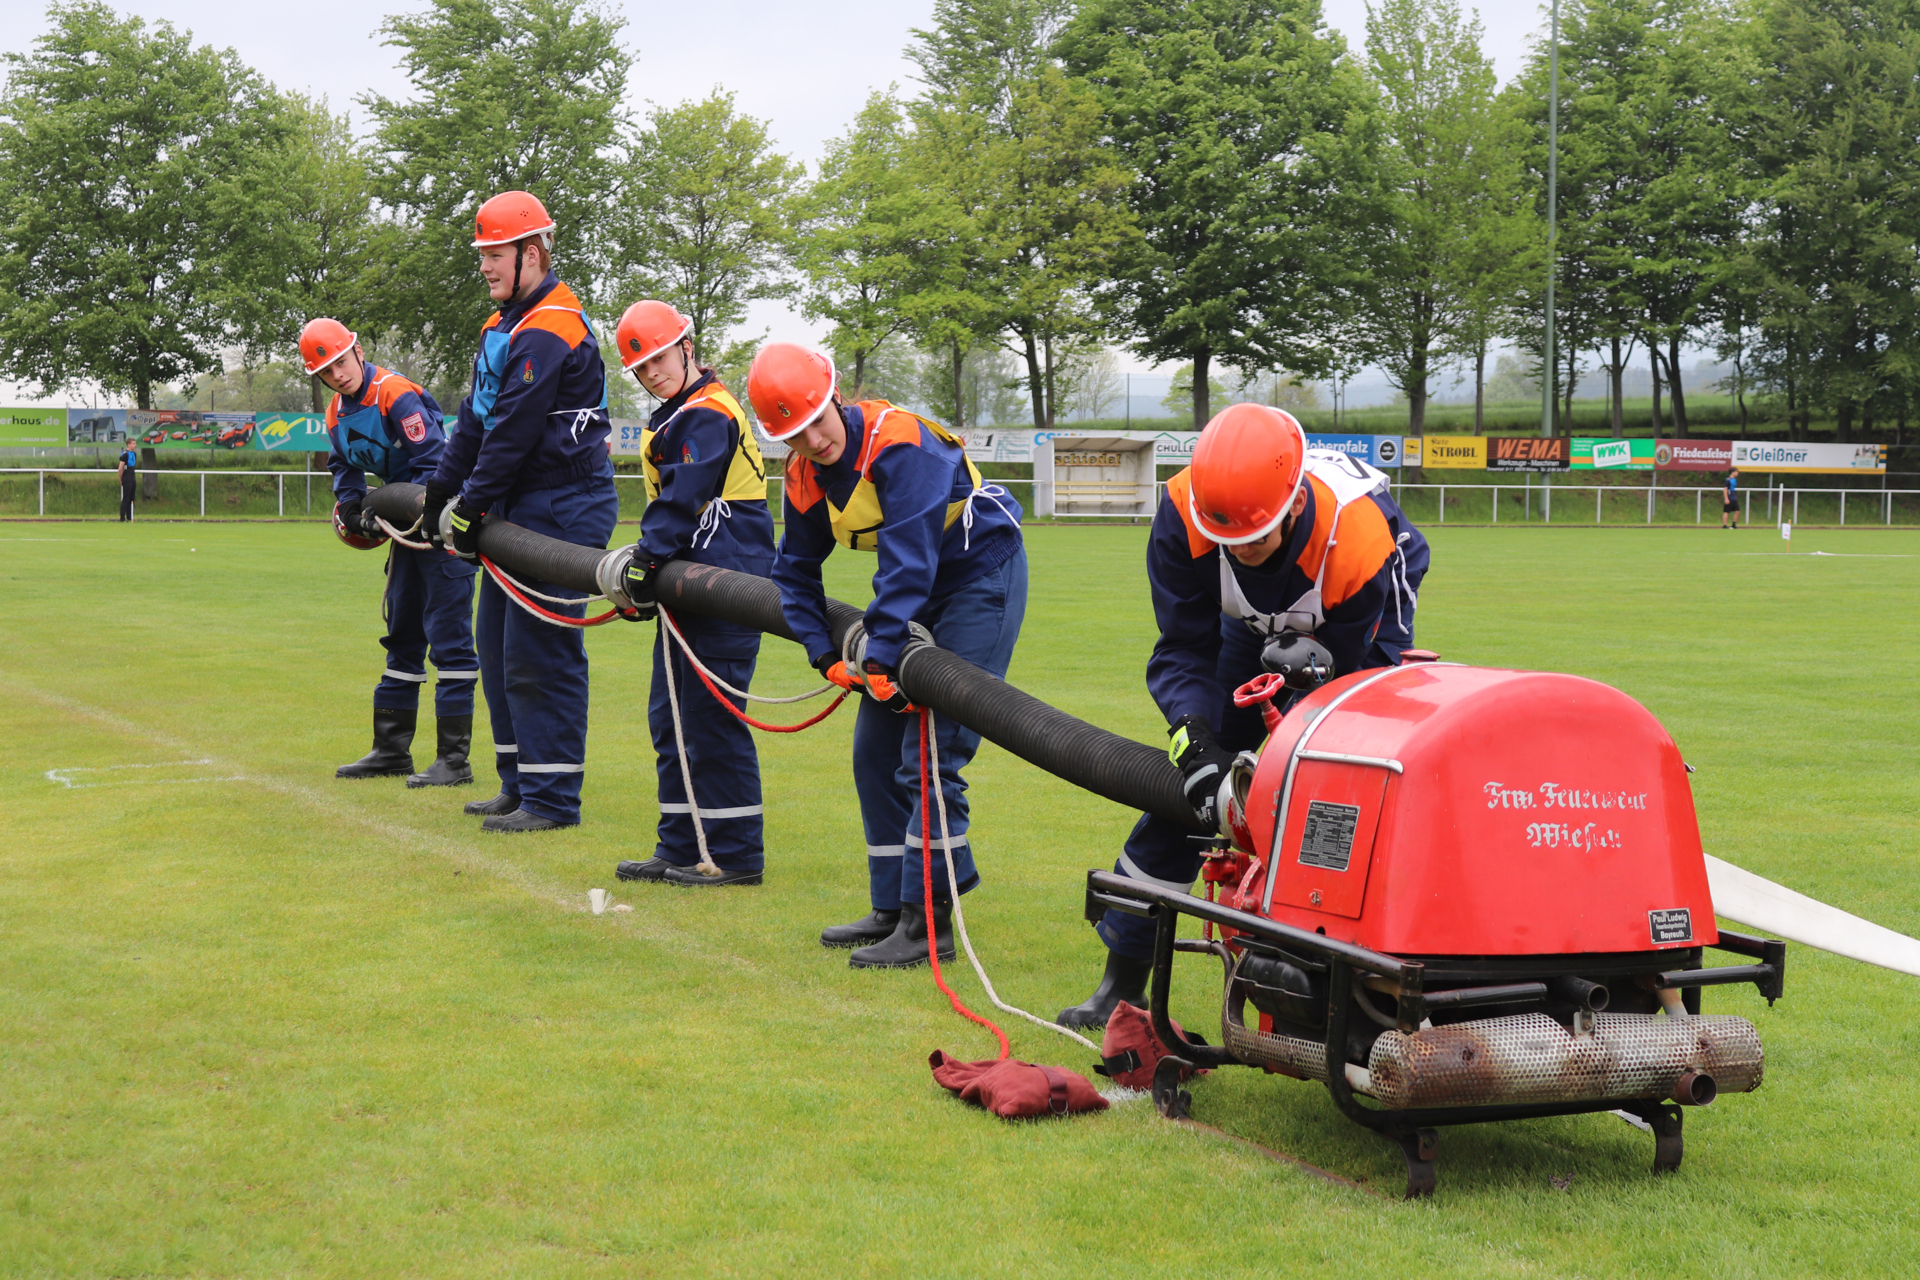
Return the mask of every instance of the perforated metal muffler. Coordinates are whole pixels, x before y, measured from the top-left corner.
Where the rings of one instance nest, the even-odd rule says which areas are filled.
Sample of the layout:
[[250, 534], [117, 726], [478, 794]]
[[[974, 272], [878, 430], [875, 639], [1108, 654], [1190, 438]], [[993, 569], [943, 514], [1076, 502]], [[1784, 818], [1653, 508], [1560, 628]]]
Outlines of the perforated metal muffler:
[[1664, 1015], [1598, 1014], [1590, 1034], [1575, 1034], [1547, 1015], [1535, 1013], [1433, 1027], [1409, 1034], [1388, 1030], [1375, 1041], [1369, 1057], [1370, 1094], [1392, 1109], [1577, 1101], [1649, 1099], [1672, 1097], [1684, 1077], [1706, 1075], [1719, 1092], [1750, 1092], [1761, 1084], [1765, 1056], [1756, 1028], [1743, 1017], [1718, 1015], [1672, 1018]]

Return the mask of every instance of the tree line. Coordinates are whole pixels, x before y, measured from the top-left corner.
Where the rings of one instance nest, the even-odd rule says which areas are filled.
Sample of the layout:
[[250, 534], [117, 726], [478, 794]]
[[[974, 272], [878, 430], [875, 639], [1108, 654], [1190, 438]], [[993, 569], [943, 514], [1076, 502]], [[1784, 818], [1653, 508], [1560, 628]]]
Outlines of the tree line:
[[[361, 117], [271, 86], [236, 56], [88, 0], [52, 5], [47, 32], [28, 53], [10, 56], [0, 112], [0, 375], [54, 389], [92, 382], [148, 408], [170, 386], [283, 364], [301, 322], [318, 313], [346, 318], [380, 358], [457, 397], [488, 302], [468, 245], [473, 209], [499, 189], [534, 190], [561, 224], [555, 263], [600, 319], [643, 295], [668, 299], [692, 317], [699, 357], [738, 378], [758, 338], [743, 328], [753, 301], [784, 298], [824, 326], [847, 387], [907, 397], [964, 429], [987, 402], [1018, 402], [1037, 427], [1098, 405], [1114, 345], [1176, 365], [1197, 425], [1225, 392], [1266, 397], [1373, 366], [1404, 394], [1417, 433], [1437, 377], [1470, 369], [1479, 424], [1491, 353], [1516, 348], [1562, 429], [1582, 371], [1605, 376], [1615, 435], [1625, 429], [1621, 376], [1638, 359], [1653, 375], [1655, 428], [1687, 434], [1683, 349], [1713, 349], [1740, 410], [1785, 420], [1796, 438], [1830, 420], [1841, 438], [1906, 419], [1920, 385], [1915, 308], [1920, 191], [1909, 177], [1920, 100], [1920, 27], [1907, 0], [1565, 0], [1559, 36], [1558, 233], [1547, 243], [1548, 53], [1543, 35], [1519, 77], [1499, 86], [1476, 18], [1452, 0], [1379, 0], [1358, 51], [1325, 25], [1316, 0], [942, 0], [907, 49], [919, 83], [877, 91], [808, 171], [726, 93], [633, 113], [621, 20], [588, 0], [440, 0], [381, 27], [413, 93], [360, 98]], [[1548, 370], [1543, 310], [1551, 264], [1558, 322]]]

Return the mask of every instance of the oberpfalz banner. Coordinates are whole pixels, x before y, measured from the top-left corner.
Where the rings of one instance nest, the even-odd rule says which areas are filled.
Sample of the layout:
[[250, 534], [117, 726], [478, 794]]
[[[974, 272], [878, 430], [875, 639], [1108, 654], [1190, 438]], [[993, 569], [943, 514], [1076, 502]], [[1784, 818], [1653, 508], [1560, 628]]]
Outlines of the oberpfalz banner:
[[1885, 446], [1874, 444], [1799, 443], [1761, 441], [1734, 441], [1732, 465], [1742, 469], [1765, 473], [1838, 474], [1884, 474], [1886, 467]]
[[1488, 437], [1487, 469], [1494, 471], [1545, 473], [1567, 471], [1571, 466], [1571, 441], [1564, 437]]

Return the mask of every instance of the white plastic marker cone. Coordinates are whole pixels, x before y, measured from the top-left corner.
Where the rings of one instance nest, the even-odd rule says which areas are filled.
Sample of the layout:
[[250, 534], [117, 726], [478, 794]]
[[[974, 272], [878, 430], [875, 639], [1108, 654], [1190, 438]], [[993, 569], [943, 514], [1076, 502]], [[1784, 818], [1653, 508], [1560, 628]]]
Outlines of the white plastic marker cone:
[[604, 888], [591, 888], [588, 893], [592, 914], [597, 915], [603, 914], [607, 907], [609, 895]]
[[1920, 941], [1893, 931], [1793, 891], [1708, 854], [1706, 866], [1715, 913], [1783, 939], [1907, 974], [1920, 976]]

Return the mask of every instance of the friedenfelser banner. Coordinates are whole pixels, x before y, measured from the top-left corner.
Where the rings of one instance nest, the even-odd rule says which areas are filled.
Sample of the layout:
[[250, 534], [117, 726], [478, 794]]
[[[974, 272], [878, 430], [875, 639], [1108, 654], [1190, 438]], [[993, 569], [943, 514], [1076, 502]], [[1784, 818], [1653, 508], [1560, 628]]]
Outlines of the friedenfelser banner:
[[1658, 471], [1726, 471], [1733, 465], [1734, 442], [1730, 440], [1705, 440], [1689, 439], [1661, 439], [1656, 442], [1655, 465]]
[[1512, 472], [1559, 472], [1569, 470], [1571, 463], [1570, 441], [1563, 437], [1488, 437], [1488, 470]]
[[1598, 438], [1574, 438], [1571, 442], [1571, 470], [1651, 469], [1655, 466], [1656, 441], [1643, 438], [1615, 440]]
[[1765, 473], [1884, 474], [1886, 467], [1885, 446], [1873, 444], [1798, 443], [1759, 441], [1733, 441], [1732, 465], [1742, 469]]
[[68, 414], [66, 409], [0, 408], [0, 447], [65, 448], [68, 444]]
[[1488, 463], [1488, 438], [1473, 436], [1441, 436], [1429, 435], [1422, 438], [1423, 460], [1421, 464], [1425, 469], [1459, 469], [1486, 470]]

